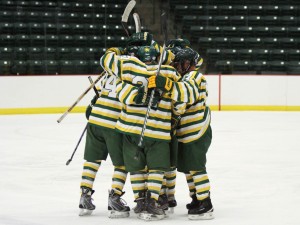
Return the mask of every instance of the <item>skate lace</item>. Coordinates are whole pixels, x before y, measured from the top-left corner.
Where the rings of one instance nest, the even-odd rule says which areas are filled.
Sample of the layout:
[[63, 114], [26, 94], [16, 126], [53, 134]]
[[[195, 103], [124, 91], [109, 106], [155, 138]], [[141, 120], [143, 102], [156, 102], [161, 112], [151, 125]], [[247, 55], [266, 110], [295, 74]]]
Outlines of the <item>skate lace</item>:
[[127, 205], [127, 203], [124, 199], [120, 198], [118, 200], [119, 204], [123, 205], [123, 206]]
[[92, 202], [94, 199], [90, 196], [92, 195], [87, 195], [89, 194], [85, 195], [84, 198], [87, 200], [85, 201]]
[[116, 194], [112, 194], [110, 198], [110, 200], [113, 208], [113, 204], [119, 205], [117, 206], [123, 208], [127, 205], [127, 202], [123, 199], [120, 197], [124, 194], [123, 193], [120, 195]]

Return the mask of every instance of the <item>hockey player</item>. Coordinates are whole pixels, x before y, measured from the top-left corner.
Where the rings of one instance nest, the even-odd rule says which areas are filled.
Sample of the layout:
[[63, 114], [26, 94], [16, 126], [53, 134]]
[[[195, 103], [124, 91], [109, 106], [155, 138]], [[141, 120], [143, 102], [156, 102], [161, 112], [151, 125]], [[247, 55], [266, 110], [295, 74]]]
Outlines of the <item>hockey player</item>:
[[[157, 52], [162, 53], [162, 49], [164, 49], [153, 39], [153, 35], [148, 32], [137, 32], [139, 33], [135, 33], [130, 36], [127, 42], [127, 48], [132, 48], [133, 52], [132, 50], [131, 54], [136, 55], [137, 51], [138, 50], [140, 46], [150, 46], [154, 47]], [[170, 64], [173, 60], [175, 56], [173, 52], [169, 50], [168, 49], [165, 53], [162, 64], [165, 65], [170, 65]]]
[[[141, 32], [139, 33], [135, 33], [129, 38], [127, 42], [129, 54], [136, 55], [139, 46], [145, 46], [150, 45], [155, 48], [158, 53], [163, 49], [153, 40], [153, 36], [147, 32]], [[162, 202], [163, 196], [168, 193], [170, 197], [170, 202], [169, 206], [173, 207], [176, 206], [176, 201], [174, 197], [175, 187], [175, 182], [176, 174], [171, 170], [166, 172], [165, 171], [164, 182], [164, 187], [161, 192], [162, 197], [159, 198], [161, 204], [166, 204], [166, 207], [160, 206], [164, 208], [168, 207], [168, 203]], [[138, 194], [141, 190], [141, 188], [146, 189], [144, 182], [146, 179], [147, 171], [143, 171], [143, 173], [135, 174], [131, 174], [132, 184], [133, 189], [135, 198], [138, 198]], [[170, 51], [166, 51], [163, 64], [169, 64], [174, 57], [173, 53]], [[157, 92], [155, 96], [159, 95]]]
[[[212, 132], [210, 124], [211, 119], [209, 107], [206, 104], [207, 93], [205, 77], [197, 70], [197, 67], [202, 60], [199, 60], [199, 54], [190, 48], [184, 48], [177, 53], [174, 62], [174, 66], [183, 77], [181, 82], [190, 81], [194, 81], [197, 88], [194, 96], [196, 100], [187, 104], [180, 102], [174, 103], [174, 108], [185, 110], [181, 112], [181, 118], [176, 131], [176, 135], [179, 142], [178, 151], [178, 171], [185, 173], [189, 187], [192, 200], [191, 204], [187, 204], [188, 212], [188, 218], [192, 220], [209, 219], [214, 218], [213, 213], [213, 208], [210, 197], [210, 184], [206, 170], [206, 154], [211, 143], [212, 136]], [[160, 88], [161, 90], [170, 92], [173, 99], [177, 101], [178, 94], [181, 91], [178, 89], [179, 83], [175, 83], [162, 76], [158, 76], [150, 78], [148, 88]], [[171, 87], [167, 90], [164, 86], [164, 84], [169, 82]]]
[[[144, 140], [142, 148], [138, 148], [138, 144], [142, 128], [144, 124], [147, 108], [146, 97], [148, 92], [143, 88], [147, 87], [148, 82], [147, 78], [156, 74], [159, 65], [148, 65], [144, 62], [152, 62], [157, 61], [152, 53], [156, 52], [154, 46], [144, 46], [139, 48], [134, 52], [135, 56], [130, 56], [120, 57], [112, 52], [107, 52], [101, 59], [101, 65], [112, 74], [120, 75], [122, 80], [122, 84], [118, 90], [119, 99], [124, 104], [118, 121], [115, 128], [120, 132], [124, 134], [124, 143], [123, 147], [125, 167], [134, 176], [136, 174], [145, 174], [145, 166], [148, 170], [147, 185], [147, 192], [145, 193], [144, 181], [140, 181], [141, 186], [139, 191], [135, 194], [137, 205], [134, 212], [139, 213], [144, 210], [147, 212], [140, 214], [141, 218], [146, 220], [163, 219], [165, 215], [164, 211], [160, 208], [157, 203], [163, 179], [164, 173], [170, 166], [170, 153], [169, 149], [171, 121], [171, 100], [163, 94], [157, 104], [153, 105], [150, 111], [146, 129], [144, 133]], [[166, 75], [172, 80], [177, 81], [179, 76], [173, 67], [162, 65], [160, 72]], [[138, 152], [138, 160], [134, 159]]]
[[88, 120], [88, 124], [85, 149], [84, 157], [85, 161], [82, 175], [81, 188], [81, 194], [79, 206], [80, 210], [79, 216], [90, 215], [95, 208], [95, 206], [92, 202], [93, 186], [94, 181], [102, 160], [106, 160], [108, 153], [109, 153], [114, 166], [114, 172], [112, 178], [112, 184], [108, 199], [109, 218], [121, 218], [128, 217], [130, 209], [120, 197], [124, 194], [123, 189], [127, 175], [127, 171], [125, 170], [122, 151], [122, 145], [123, 135], [114, 130], [116, 122], [119, 117], [121, 108], [121, 104], [116, 96], [116, 89], [117, 77], [108, 74], [100, 81], [101, 85], [101, 90], [99, 99], [95, 96], [86, 111], [86, 116]]
[[[160, 199], [160, 204], [164, 206], [165, 209], [170, 209], [169, 212], [172, 213], [174, 212], [174, 208], [175, 206], [176, 208], [177, 204], [175, 197], [176, 175], [177, 160], [178, 142], [176, 137], [177, 136], [172, 134], [175, 132], [171, 132], [172, 139], [170, 144], [171, 154], [171, 167], [169, 171], [165, 172], [164, 182], [165, 184], [164, 190], [162, 192], [159, 201]], [[190, 47], [190, 43], [187, 39], [183, 39], [180, 38], [176, 39], [172, 39], [168, 40], [167, 45], [167, 49], [173, 53], [175, 58], [176, 53], [177, 53], [182, 49]], [[172, 117], [173, 121], [172, 126], [175, 126], [177, 116], [173, 114]], [[173, 57], [172, 60], [174, 59]]]

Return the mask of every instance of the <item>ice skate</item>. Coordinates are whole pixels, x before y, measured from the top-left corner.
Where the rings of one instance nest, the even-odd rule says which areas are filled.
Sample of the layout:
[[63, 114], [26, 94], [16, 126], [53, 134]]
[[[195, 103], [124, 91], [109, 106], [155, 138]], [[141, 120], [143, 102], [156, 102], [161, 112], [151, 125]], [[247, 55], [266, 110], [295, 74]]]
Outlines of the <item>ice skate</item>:
[[133, 209], [136, 214], [141, 213], [143, 211], [145, 211], [145, 192], [139, 192], [139, 197], [134, 201], [137, 203], [135, 207]]
[[206, 220], [213, 219], [214, 217], [213, 212], [214, 210], [211, 201], [210, 197], [207, 198], [203, 200], [199, 201], [197, 207], [194, 207], [188, 210], [188, 219], [193, 220]]
[[166, 194], [162, 194], [164, 195], [160, 195], [158, 201], [159, 208], [163, 209], [164, 210], [168, 210], [168, 205], [169, 207], [168, 202], [168, 198]]
[[121, 193], [123, 194], [121, 195], [116, 194], [114, 190], [112, 189], [113, 190], [109, 191], [108, 204], [108, 217], [111, 218], [124, 218], [129, 217], [129, 213], [130, 209], [126, 204], [127, 204], [121, 197], [125, 192]]
[[80, 199], [79, 206], [80, 210], [79, 212], [79, 216], [84, 216], [91, 215], [93, 211], [97, 207], [92, 203], [92, 199], [93, 200], [91, 196], [92, 196], [94, 192], [95, 191], [91, 189], [86, 187], [81, 187], [81, 194], [82, 192]]
[[190, 197], [192, 197], [192, 200], [190, 204], [189, 202], [186, 206], [187, 209], [189, 210], [194, 208], [198, 206], [199, 202], [196, 196], [196, 194], [194, 194]]
[[169, 209], [168, 198], [166, 194], [162, 194], [164, 195], [160, 195], [158, 201], [158, 206], [159, 208], [164, 210], [165, 214], [165, 217], [168, 217], [169, 211], [170, 207]]
[[139, 212], [138, 218], [147, 221], [153, 221], [165, 219], [166, 215], [164, 211], [164, 210], [159, 207], [158, 203], [155, 199], [151, 198], [151, 193], [149, 192], [147, 192], [147, 196], [145, 204], [145, 209], [147, 210], [140, 213]]

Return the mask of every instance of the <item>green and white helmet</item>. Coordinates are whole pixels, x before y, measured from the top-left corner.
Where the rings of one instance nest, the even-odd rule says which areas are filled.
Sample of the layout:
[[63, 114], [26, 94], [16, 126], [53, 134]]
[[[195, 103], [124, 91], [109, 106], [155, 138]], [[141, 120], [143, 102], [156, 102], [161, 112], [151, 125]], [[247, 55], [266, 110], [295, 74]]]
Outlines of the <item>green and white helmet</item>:
[[159, 56], [159, 52], [153, 47], [155, 46], [140, 46], [136, 54], [136, 57], [140, 59], [143, 62], [153, 62], [157, 61], [157, 57]]

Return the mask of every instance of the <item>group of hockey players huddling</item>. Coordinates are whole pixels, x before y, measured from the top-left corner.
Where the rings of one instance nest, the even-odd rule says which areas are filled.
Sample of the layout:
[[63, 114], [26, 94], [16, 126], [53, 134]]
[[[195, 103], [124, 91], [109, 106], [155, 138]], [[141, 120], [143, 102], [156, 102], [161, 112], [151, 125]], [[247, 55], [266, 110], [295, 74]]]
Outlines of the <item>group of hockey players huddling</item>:
[[[84, 159], [85, 159], [81, 183], [81, 194], [79, 206], [80, 210], [79, 215], [90, 215], [96, 207], [92, 202], [93, 184], [102, 160], [107, 160], [108, 153], [114, 166], [111, 189], [108, 195], [108, 204], [109, 218], [123, 218], [129, 216], [130, 209], [122, 198], [123, 190], [128, 173], [130, 173], [130, 180], [136, 206], [132, 209], [138, 218], [145, 220], [159, 220], [165, 218], [177, 204], [175, 198], [176, 170], [185, 174], [192, 201], [186, 205], [188, 212], [188, 218], [194, 220], [213, 218], [213, 208], [210, 197], [210, 185], [206, 170], [206, 154], [211, 143], [212, 131], [210, 126], [211, 116], [210, 110], [206, 103], [207, 93], [205, 77], [198, 70], [203, 61], [199, 54], [190, 47], [190, 43], [185, 39], [173, 39], [168, 41], [166, 51], [162, 54], [163, 48], [154, 41], [152, 35], [147, 32], [140, 32], [132, 35], [128, 38], [126, 48], [115, 47], [109, 48], [101, 58], [100, 63], [105, 72], [98, 86], [99, 97], [95, 96], [86, 110], [86, 115], [88, 122]], [[163, 56], [161, 68], [158, 62]]]

